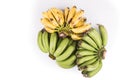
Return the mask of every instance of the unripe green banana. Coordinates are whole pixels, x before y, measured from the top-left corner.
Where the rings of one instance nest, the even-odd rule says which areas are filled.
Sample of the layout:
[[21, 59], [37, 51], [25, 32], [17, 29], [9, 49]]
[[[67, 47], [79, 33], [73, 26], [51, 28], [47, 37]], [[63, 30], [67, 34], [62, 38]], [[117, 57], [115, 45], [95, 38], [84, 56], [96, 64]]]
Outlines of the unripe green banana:
[[75, 64], [69, 65], [63, 65], [59, 63], [58, 64], [59, 66], [65, 69], [67, 69], [71, 68], [75, 66]]
[[86, 56], [78, 58], [77, 61], [77, 65], [79, 65], [87, 61], [96, 57], [95, 55], [89, 55], [91, 56]]
[[92, 51], [86, 50], [78, 50], [76, 53], [77, 57], [87, 56], [90, 55], [94, 55], [98, 53]]
[[102, 42], [100, 34], [98, 33], [96, 29], [92, 28], [88, 33], [88, 34], [95, 42], [99, 48], [102, 48]]
[[87, 65], [83, 68], [87, 71], [92, 71], [96, 69], [99, 65], [99, 60], [98, 60], [93, 63], [89, 65]]
[[50, 37], [50, 54], [52, 54], [53, 55], [56, 49], [57, 39], [58, 39], [57, 34], [58, 33], [52, 33]]
[[43, 44], [43, 45], [47, 52], [49, 52], [49, 39], [48, 34], [49, 36], [48, 32], [44, 31], [42, 36]]
[[75, 55], [71, 55], [69, 58], [63, 61], [55, 61], [59, 64], [64, 65], [71, 65], [75, 63], [76, 57]]
[[100, 33], [101, 34], [102, 42], [103, 46], [106, 46], [108, 40], [108, 36], [106, 28], [102, 25], [98, 24]]
[[43, 45], [42, 38], [42, 34], [43, 34], [41, 30], [38, 35], [38, 37], [37, 41], [38, 45], [42, 52], [47, 53], [47, 52]]
[[85, 62], [80, 65], [78, 65], [78, 69], [81, 70], [85, 67], [83, 66], [85, 66], [89, 65], [93, 63], [97, 60], [96, 56], [95, 58], [89, 60]]
[[91, 51], [97, 51], [97, 50], [88, 44], [84, 41], [82, 41], [79, 45], [80, 47]]
[[68, 45], [68, 46], [72, 44], [74, 42], [71, 38]]
[[64, 38], [61, 42], [58, 47], [54, 53], [54, 56], [57, 57], [60, 55], [61, 55], [61, 54], [66, 48], [69, 42], [69, 39], [68, 38]]
[[85, 74], [82, 74], [86, 77], [92, 77], [98, 73], [102, 67], [102, 62], [100, 61], [99, 65], [95, 70], [91, 71], [89, 71]]
[[62, 40], [63, 39], [59, 37], [58, 39], [57, 46], [58, 47]]
[[[60, 56], [56, 57], [57, 62], [58, 61], [62, 61], [68, 58], [69, 56], [70, 58], [70, 56], [75, 50], [75, 44], [73, 44], [69, 46]], [[72, 42], [75, 43], [77, 42]]]
[[93, 47], [97, 49], [98, 51], [98, 48], [96, 44], [93, 40], [94, 39], [92, 39], [87, 35], [85, 35], [82, 40], [83, 40], [89, 44]]

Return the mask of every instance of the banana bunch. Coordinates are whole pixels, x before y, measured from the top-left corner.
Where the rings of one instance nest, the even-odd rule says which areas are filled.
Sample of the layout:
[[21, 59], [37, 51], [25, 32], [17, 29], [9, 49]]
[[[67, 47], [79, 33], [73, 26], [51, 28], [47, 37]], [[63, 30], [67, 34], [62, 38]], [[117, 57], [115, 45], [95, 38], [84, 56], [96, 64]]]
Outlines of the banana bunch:
[[79, 10], [78, 12], [76, 6], [73, 6], [71, 9], [67, 7], [67, 9], [66, 7], [63, 11], [61, 10], [56, 8], [52, 8], [47, 11], [42, 13], [43, 17], [41, 20], [41, 22], [44, 26], [45, 30], [50, 33], [58, 32], [60, 37], [64, 37], [69, 36], [74, 40], [80, 40], [82, 38], [83, 34], [84, 33], [91, 28], [91, 25], [87, 23], [86, 24], [86, 19], [84, 16], [83, 18], [84, 10]]
[[76, 43], [77, 45], [76, 41], [73, 41], [72, 39], [65, 37], [67, 38], [60, 38], [57, 33], [51, 33], [51, 34], [47, 32], [47, 31], [43, 29], [43, 30], [40, 31], [38, 35], [38, 43], [39, 47], [41, 50], [41, 51], [45, 53], [49, 53], [49, 57], [53, 59], [54, 60], [55, 58], [57, 63], [60, 67], [65, 68], [71, 68], [75, 66], [76, 57], [75, 53], [76, 49]]
[[78, 42], [78, 48], [76, 54], [77, 58], [76, 62], [78, 66], [78, 69], [82, 71], [82, 74], [86, 77], [91, 77], [98, 73], [102, 67], [102, 59], [106, 58], [105, 57], [105, 51], [106, 53], [105, 47], [107, 43], [107, 38], [108, 40], [107, 36], [107, 32], [104, 26], [99, 24], [98, 23], [99, 28], [99, 32], [95, 29], [93, 28], [88, 31], [84, 36], [81, 41]]

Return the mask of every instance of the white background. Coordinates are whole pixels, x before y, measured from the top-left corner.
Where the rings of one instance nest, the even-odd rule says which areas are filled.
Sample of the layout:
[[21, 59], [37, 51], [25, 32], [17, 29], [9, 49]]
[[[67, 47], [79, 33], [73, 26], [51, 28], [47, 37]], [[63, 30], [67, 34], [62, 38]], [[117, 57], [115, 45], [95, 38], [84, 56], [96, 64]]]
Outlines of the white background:
[[[0, 80], [52, 80], [118, 80], [120, 79], [119, 75], [120, 69], [120, 36], [119, 38], [120, 30], [120, 23], [119, 25], [120, 17], [120, 9], [119, 0], [67, 0], [0, 0]], [[108, 31], [109, 35], [109, 41], [107, 47], [106, 46], [107, 50], [106, 58], [103, 62], [103, 66], [101, 71], [95, 76], [92, 78], [84, 78], [81, 74], [81, 72], [77, 70], [77, 66], [71, 69], [63, 69], [58, 66], [55, 62], [49, 58], [47, 54], [42, 53], [39, 49], [37, 45], [36, 38], [37, 40], [37, 34], [40, 29], [43, 28], [39, 20], [42, 16], [41, 17], [41, 12], [45, 11], [49, 8], [53, 7], [57, 7], [62, 9], [65, 7], [69, 6], [70, 7], [74, 5], [75, 5], [79, 8], [81, 8], [85, 10], [87, 18], [89, 18], [87, 22], [91, 22], [95, 27], [95, 24], [100, 23], [104, 24], [106, 27]]]

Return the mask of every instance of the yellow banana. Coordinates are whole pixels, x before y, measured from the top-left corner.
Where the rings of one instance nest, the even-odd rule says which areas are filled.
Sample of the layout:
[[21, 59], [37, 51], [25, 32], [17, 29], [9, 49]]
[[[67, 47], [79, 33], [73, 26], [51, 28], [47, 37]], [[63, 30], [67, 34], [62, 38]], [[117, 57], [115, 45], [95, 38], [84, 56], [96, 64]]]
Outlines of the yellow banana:
[[80, 18], [79, 22], [75, 24], [73, 24], [73, 27], [79, 27], [84, 25], [86, 20], [86, 18], [84, 17], [82, 18]]
[[67, 20], [68, 25], [72, 20], [74, 16], [76, 13], [76, 6], [74, 6], [70, 9], [69, 14]]
[[78, 34], [71, 34], [71, 38], [74, 40], [79, 40], [83, 37]]
[[72, 26], [76, 24], [80, 21], [82, 14], [83, 16], [84, 11], [82, 10], [81, 10], [77, 12], [73, 18], [70, 24], [70, 27], [74, 27]]
[[47, 18], [43, 18], [42, 20], [41, 18], [41, 23], [46, 26], [47, 26], [52, 29], [54, 29], [58, 26], [54, 26]]
[[52, 33], [56, 32], [56, 30], [50, 28], [46, 26], [44, 27], [47, 32]]
[[66, 9], [65, 7], [64, 13], [64, 17], [66, 23], [68, 17], [69, 11], [69, 7], [68, 7]]
[[72, 31], [75, 33], [82, 33], [90, 29], [91, 27], [91, 25], [90, 24], [86, 24], [82, 26], [77, 28], [73, 28]]

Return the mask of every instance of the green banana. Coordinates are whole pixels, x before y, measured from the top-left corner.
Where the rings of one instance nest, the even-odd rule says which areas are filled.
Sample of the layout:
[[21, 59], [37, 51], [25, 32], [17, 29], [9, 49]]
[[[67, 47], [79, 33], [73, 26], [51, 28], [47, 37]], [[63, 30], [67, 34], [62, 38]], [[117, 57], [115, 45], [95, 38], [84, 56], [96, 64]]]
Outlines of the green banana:
[[49, 41], [48, 34], [49, 36], [48, 32], [44, 31], [42, 36], [43, 44], [43, 45], [47, 52], [49, 52]]
[[68, 44], [68, 46], [72, 44], [74, 42], [71, 38]]
[[97, 49], [98, 51], [98, 48], [95, 42], [87, 35], [86, 35], [81, 39], [83, 40], [89, 44], [93, 47]]
[[69, 58], [63, 61], [55, 61], [58, 63], [62, 65], [70, 65], [74, 64], [75, 60], [76, 60], [76, 56], [75, 55], [71, 55]]
[[57, 39], [58, 39], [57, 34], [58, 33], [52, 33], [50, 37], [50, 54], [52, 54], [53, 55], [56, 49]]
[[75, 66], [75, 64], [69, 65], [63, 65], [59, 63], [58, 64], [59, 66], [65, 69], [67, 69], [71, 68]]
[[99, 72], [102, 67], [102, 62], [100, 61], [99, 65], [95, 70], [91, 71], [89, 71], [85, 74], [82, 74], [86, 77], [91, 77], [95, 75]]
[[83, 68], [87, 71], [92, 71], [96, 69], [99, 65], [99, 60], [98, 60], [93, 63], [89, 65], [87, 65]]
[[102, 48], [102, 42], [100, 34], [98, 33], [96, 29], [92, 28], [88, 33], [88, 34], [95, 42], [99, 48]]
[[82, 48], [92, 51], [95, 51], [96, 53], [97, 50], [88, 44], [84, 41], [82, 41], [79, 46]]
[[63, 39], [59, 37], [58, 39], [57, 46], [58, 47], [62, 40]]
[[38, 37], [37, 41], [38, 45], [42, 52], [47, 53], [47, 52], [43, 45], [42, 38], [42, 34], [43, 34], [41, 30], [38, 35]]
[[[62, 61], [68, 58], [75, 50], [75, 44], [71, 45], [59, 56], [57, 57], [56, 58], [57, 61]], [[74, 43], [75, 43], [75, 42], [74, 41]]]
[[87, 56], [90, 55], [94, 55], [98, 53], [92, 51], [86, 50], [78, 50], [76, 53], [77, 57]]
[[64, 38], [61, 42], [58, 47], [54, 53], [54, 56], [57, 57], [65, 50], [69, 42], [69, 39], [68, 38]]
[[93, 63], [97, 60], [96, 56], [95, 58], [89, 60], [79, 65], [78, 64], [78, 69], [81, 70], [85, 67], [83, 66], [85, 66], [89, 65]]
[[102, 45], [105, 46], [106, 46], [108, 40], [108, 36], [107, 31], [103, 25], [98, 24], [99, 28], [99, 31], [101, 35], [102, 41]]
[[77, 65], [79, 65], [87, 61], [96, 57], [95, 55], [89, 55], [91, 56], [86, 56], [78, 58], [77, 61]]

